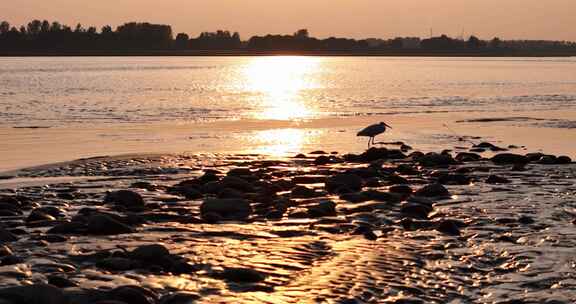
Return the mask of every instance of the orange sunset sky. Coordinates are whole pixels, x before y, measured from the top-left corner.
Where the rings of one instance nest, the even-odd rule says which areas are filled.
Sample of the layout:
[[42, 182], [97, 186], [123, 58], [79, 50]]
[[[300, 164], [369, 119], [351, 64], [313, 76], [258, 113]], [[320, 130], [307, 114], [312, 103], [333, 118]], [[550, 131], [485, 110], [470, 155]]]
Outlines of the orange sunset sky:
[[128, 21], [146, 21], [173, 25], [174, 32], [185, 32], [194, 37], [200, 32], [222, 29], [240, 32], [243, 38], [258, 34], [275, 33], [291, 33], [300, 28], [307, 28], [315, 37], [341, 36], [359, 38], [385, 38], [397, 36], [428, 36], [432, 27], [435, 35], [443, 33], [453, 36], [460, 36], [463, 31], [466, 36], [473, 34], [483, 38], [501, 37], [507, 39], [537, 39], [576, 40], [576, 0], [98, 0], [24, 0], [14, 1], [0, 0], [0, 19], [18, 25], [35, 18], [40, 19], [57, 20], [63, 23], [74, 25], [79, 22], [85, 25], [101, 26], [107, 24], [115, 26]]

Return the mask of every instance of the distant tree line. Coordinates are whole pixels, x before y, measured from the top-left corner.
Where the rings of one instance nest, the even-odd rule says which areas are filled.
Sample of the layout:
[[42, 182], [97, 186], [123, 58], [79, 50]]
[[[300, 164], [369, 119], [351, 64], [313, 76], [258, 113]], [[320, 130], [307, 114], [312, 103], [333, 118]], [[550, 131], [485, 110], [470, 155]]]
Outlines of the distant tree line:
[[27, 24], [17, 27], [5, 21], [0, 21], [0, 51], [82, 51], [161, 50], [207, 50], [230, 51], [238, 50], [251, 51], [388, 51], [408, 50], [474, 52], [501, 50], [534, 50], [557, 51], [576, 51], [576, 43], [564, 41], [513, 40], [506, 41], [496, 38], [489, 40], [482, 40], [474, 36], [465, 39], [452, 38], [445, 35], [423, 39], [415, 37], [399, 37], [391, 39], [353, 39], [332, 37], [324, 39], [311, 38], [307, 29], [299, 30], [291, 35], [277, 35], [255, 36], [243, 42], [238, 33], [219, 30], [215, 32], [204, 32], [192, 39], [185, 33], [178, 33], [174, 38], [171, 26], [144, 22], [132, 22], [123, 24], [114, 29], [110, 26], [104, 26], [100, 30], [92, 26], [86, 28], [80, 24], [73, 27], [56, 22], [33, 20]]

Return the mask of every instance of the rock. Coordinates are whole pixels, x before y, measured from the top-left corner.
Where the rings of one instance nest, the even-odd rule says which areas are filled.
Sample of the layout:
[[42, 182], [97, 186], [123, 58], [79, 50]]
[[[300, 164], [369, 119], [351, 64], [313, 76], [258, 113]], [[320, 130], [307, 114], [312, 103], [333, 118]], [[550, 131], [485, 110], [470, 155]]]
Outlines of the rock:
[[169, 294], [168, 294], [164, 296], [160, 299], [159, 304], [190, 304], [194, 303], [201, 298], [200, 297], [200, 296], [196, 294], [184, 292], [177, 292]]
[[387, 159], [389, 154], [387, 149], [383, 147], [382, 148], [372, 147], [369, 149], [361, 154], [359, 158], [364, 162], [370, 162], [382, 159]]
[[49, 243], [59, 243], [68, 241], [68, 238], [64, 236], [60, 235], [52, 234], [48, 234], [37, 237], [40, 240], [45, 241]]
[[460, 162], [471, 162], [480, 160], [482, 158], [479, 154], [466, 152], [461, 152], [456, 155], [455, 159]]
[[536, 162], [540, 160], [544, 155], [544, 154], [540, 152], [535, 152], [537, 153], [530, 153], [526, 154], [526, 158], [528, 159], [528, 162]]
[[354, 174], [338, 174], [333, 176], [326, 179], [325, 183], [325, 187], [328, 192], [333, 193], [337, 192], [340, 189], [348, 189], [355, 192], [361, 191], [363, 186], [363, 182], [361, 178]]
[[537, 162], [540, 164], [551, 165], [556, 164], [556, 156], [552, 155], [543, 155]]
[[372, 200], [380, 202], [399, 203], [402, 199], [402, 195], [395, 193], [381, 191], [373, 190], [369, 190], [362, 193], [371, 200]]
[[130, 188], [143, 189], [150, 191], [155, 191], [158, 189], [158, 185], [149, 182], [143, 181], [137, 181], [139, 182], [135, 182], [130, 185]]
[[0, 299], [4, 299], [9, 301], [13, 304], [63, 304], [68, 302], [63, 292], [58, 288], [52, 285], [44, 284], [35, 284], [31, 285], [14, 287], [0, 289]]
[[334, 202], [330, 201], [323, 201], [318, 204], [314, 206], [308, 207], [308, 208], [307, 212], [309, 216], [314, 218], [328, 216], [332, 216], [336, 215], [336, 205]]
[[295, 184], [309, 184], [324, 183], [326, 179], [326, 177], [325, 176], [317, 175], [299, 175], [301, 176], [296, 176], [292, 178], [292, 182]]
[[252, 209], [248, 201], [241, 199], [206, 199], [202, 204], [200, 208], [201, 215], [203, 219], [207, 220], [210, 218], [209, 214], [214, 214], [224, 220], [246, 220], [252, 214]]
[[447, 235], [458, 236], [460, 235], [460, 230], [459, 225], [456, 220], [451, 220], [447, 219], [449, 220], [441, 220], [438, 224], [436, 228], [436, 230]]
[[470, 184], [471, 180], [472, 179], [468, 176], [464, 174], [458, 174], [451, 173], [447, 174], [443, 174], [438, 177], [438, 183], [445, 185], [466, 185]]
[[234, 282], [251, 283], [255, 283], [264, 281], [266, 279], [266, 275], [256, 270], [245, 268], [225, 268], [222, 272], [217, 274], [217, 276], [225, 280]]
[[490, 143], [486, 142], [483, 142], [477, 145], [474, 145], [474, 148], [488, 149], [494, 152], [501, 151], [507, 151], [507, 149], [506, 148], [502, 148]]
[[152, 261], [150, 262], [158, 261], [170, 255], [170, 253], [168, 249], [162, 245], [158, 244], [153, 244], [149, 245], [143, 245], [138, 247], [128, 254], [131, 258], [143, 261]]
[[137, 286], [121, 286], [110, 291], [109, 294], [110, 298], [130, 304], [155, 304], [158, 300], [158, 295], [154, 292], [145, 288]]
[[526, 156], [517, 154], [509, 153], [503, 153], [495, 155], [491, 159], [491, 161], [497, 164], [523, 164], [528, 163], [528, 159]]
[[324, 155], [321, 155], [316, 158], [313, 163], [316, 165], [325, 165], [330, 163], [331, 161], [329, 157]]
[[489, 184], [500, 184], [511, 183], [511, 181], [503, 177], [501, 177], [497, 175], [491, 175], [486, 179], [486, 183]]
[[340, 196], [339, 198], [346, 201], [354, 203], [359, 203], [364, 202], [370, 200], [370, 198], [360, 192], [355, 192], [351, 193], [345, 193], [341, 195]]
[[292, 158], [300, 159], [304, 159], [307, 157], [305, 156], [307, 155], [300, 153], [296, 155]]
[[449, 191], [442, 185], [437, 183], [433, 184], [431, 184], [427, 185], [420, 189], [415, 192], [414, 195], [418, 196], [431, 197], [449, 197], [450, 195]]
[[203, 195], [197, 188], [193, 187], [178, 187], [174, 189], [174, 193], [175, 192], [183, 196], [187, 199], [190, 200], [194, 200], [199, 199], [203, 197]]
[[100, 235], [113, 235], [130, 233], [134, 232], [132, 227], [118, 221], [109, 216], [102, 214], [94, 214], [89, 217], [86, 227], [89, 234]]
[[25, 260], [23, 258], [13, 255], [9, 255], [2, 258], [1, 257], [0, 264], [1, 266], [12, 265], [24, 263]]
[[535, 223], [535, 220], [531, 217], [529, 216], [523, 215], [518, 218], [518, 222], [522, 224], [527, 225]]
[[388, 191], [392, 193], [395, 193], [403, 195], [409, 195], [413, 193], [413, 190], [409, 185], [405, 184], [397, 184], [389, 187]]
[[253, 172], [248, 168], [235, 168], [228, 171], [227, 176], [237, 176], [235, 177], [249, 176], [253, 175]]
[[0, 257], [3, 257], [8, 256], [13, 254], [13, 252], [10, 247], [9, 247], [5, 245], [0, 245]]
[[418, 158], [417, 160], [422, 166], [429, 167], [446, 166], [451, 165], [456, 163], [456, 162], [453, 157], [449, 154], [440, 154], [432, 152], [424, 155]]
[[389, 183], [393, 185], [398, 184], [409, 184], [409, 180], [397, 174], [391, 174], [386, 178]]
[[114, 271], [124, 271], [132, 269], [134, 265], [133, 261], [127, 258], [119, 257], [108, 257], [110, 258], [105, 258], [100, 260], [96, 262], [96, 267], [107, 270]]
[[78, 222], [64, 222], [62, 223], [57, 225], [53, 227], [46, 232], [48, 234], [80, 234], [86, 232], [87, 227], [84, 223]]
[[73, 282], [66, 278], [60, 275], [48, 275], [47, 280], [48, 284], [55, 286], [59, 288], [66, 288], [78, 286], [79, 285], [74, 282]]
[[14, 242], [18, 240], [18, 238], [13, 234], [9, 231], [5, 229], [0, 227], [0, 243]]
[[406, 202], [401, 205], [401, 213], [408, 216], [421, 219], [426, 219], [428, 218], [428, 214], [433, 211], [432, 207], [422, 204], [420, 204], [412, 202]]
[[572, 163], [572, 159], [570, 157], [566, 156], [558, 156], [556, 160], [556, 164], [568, 164]]
[[142, 197], [139, 193], [133, 191], [127, 190], [118, 190], [120, 191], [108, 192], [104, 200], [105, 203], [111, 203], [128, 208], [143, 208], [145, 205], [144, 201]]
[[221, 199], [242, 199], [245, 197], [244, 193], [235, 189], [229, 188], [223, 188], [217, 195], [217, 197]]
[[243, 192], [254, 192], [254, 187], [247, 181], [239, 177], [235, 176], [225, 176], [220, 182], [224, 189], [225, 188], [230, 188]]
[[319, 196], [320, 194], [314, 190], [314, 189], [299, 185], [299, 186], [294, 187], [291, 192], [291, 197], [296, 198], [311, 198]]
[[30, 222], [47, 221], [54, 221], [55, 219], [56, 218], [52, 216], [41, 211], [37, 209], [35, 209], [31, 211], [29, 215], [26, 219], [26, 222]]

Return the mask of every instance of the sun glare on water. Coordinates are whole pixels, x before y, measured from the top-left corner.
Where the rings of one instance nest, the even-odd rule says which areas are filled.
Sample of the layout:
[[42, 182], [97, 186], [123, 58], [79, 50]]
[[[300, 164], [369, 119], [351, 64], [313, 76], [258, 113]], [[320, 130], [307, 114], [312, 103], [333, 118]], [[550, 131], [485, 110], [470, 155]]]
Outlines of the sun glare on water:
[[279, 156], [292, 155], [290, 154], [298, 153], [308, 144], [315, 141], [317, 137], [321, 135], [322, 131], [313, 131], [302, 129], [289, 128], [287, 129], [275, 129], [256, 131], [251, 139], [252, 144], [256, 147], [255, 150], [249, 152], [261, 154]]
[[320, 59], [312, 57], [303, 57], [279, 56], [277, 57], [258, 57], [249, 62], [244, 69], [244, 75], [247, 88], [246, 89], [260, 96], [257, 106], [260, 110], [255, 114], [255, 118], [259, 119], [282, 120], [299, 120], [314, 117], [315, 113], [314, 107], [308, 102], [304, 100], [302, 94], [304, 90], [311, 89], [317, 87], [313, 74], [318, 68]]

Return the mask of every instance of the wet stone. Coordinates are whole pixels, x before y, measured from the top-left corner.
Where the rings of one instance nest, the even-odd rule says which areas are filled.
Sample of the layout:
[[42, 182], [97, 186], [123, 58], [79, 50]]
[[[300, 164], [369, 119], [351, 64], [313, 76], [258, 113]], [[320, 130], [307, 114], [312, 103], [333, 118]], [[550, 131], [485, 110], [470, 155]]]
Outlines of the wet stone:
[[157, 261], [170, 255], [169, 250], [165, 246], [158, 244], [153, 244], [151, 245], [146, 245], [140, 246], [135, 249], [130, 253], [130, 257], [134, 259], [145, 261]]
[[497, 164], [519, 164], [517, 163], [523, 164], [527, 163], [529, 161], [527, 156], [517, 154], [509, 153], [502, 153], [496, 155], [491, 158], [492, 162], [496, 163]]
[[36, 284], [34, 285], [22, 286], [0, 289], [0, 299], [8, 300], [15, 304], [62, 304], [67, 302], [63, 292], [58, 288], [52, 285], [44, 284]]
[[308, 207], [308, 211], [309, 216], [314, 218], [319, 217], [332, 216], [336, 215], [336, 205], [334, 202], [330, 201], [323, 201], [314, 206]]
[[315, 190], [311, 188], [309, 188], [305, 186], [297, 186], [292, 189], [291, 193], [291, 197], [296, 198], [311, 198], [320, 196], [321, 194]]
[[334, 193], [338, 191], [338, 189], [348, 189], [352, 191], [356, 191], [356, 192], [361, 190], [363, 186], [363, 181], [358, 175], [352, 174], [340, 174], [333, 176], [326, 179], [325, 184], [326, 190], [329, 192]]
[[216, 216], [224, 220], [245, 220], [252, 214], [252, 209], [248, 201], [241, 199], [206, 199], [202, 204], [200, 208], [202, 218], [210, 222], [214, 222], [213, 216]]
[[427, 185], [420, 189], [415, 192], [414, 195], [418, 196], [431, 197], [446, 197], [450, 196], [450, 194], [448, 190], [442, 185], [437, 183], [433, 184], [431, 184]]
[[452, 220], [441, 220], [438, 224], [436, 228], [436, 230], [447, 235], [458, 236], [460, 235], [460, 223], [456, 221]]
[[226, 268], [221, 272], [216, 274], [216, 277], [218, 277], [228, 281], [244, 283], [255, 283], [265, 281], [267, 276], [263, 273], [253, 269], [245, 268]]
[[0, 227], [0, 242], [4, 243], [13, 242], [17, 241], [18, 239], [14, 234], [9, 231], [5, 229]]
[[134, 232], [132, 227], [118, 221], [109, 216], [102, 214], [96, 214], [89, 217], [86, 227], [89, 234], [100, 235], [111, 235], [131, 233]]
[[330, 157], [323, 155], [321, 155], [316, 158], [313, 163], [316, 165], [326, 165], [330, 163], [331, 161]]
[[104, 203], [111, 203], [119, 205], [128, 208], [139, 208], [144, 207], [145, 203], [141, 195], [133, 191], [127, 190], [122, 190], [118, 191], [110, 192], [105, 196]]
[[200, 296], [196, 294], [184, 292], [177, 292], [175, 293], [167, 294], [160, 299], [159, 304], [189, 304], [193, 303], [197, 300], [200, 299]]
[[121, 286], [110, 291], [109, 296], [111, 299], [124, 302], [128, 304], [155, 304], [158, 299], [158, 295], [154, 292], [148, 289], [142, 287], [136, 286]]
[[404, 194], [407, 195], [412, 194], [413, 190], [414, 191], [410, 185], [404, 184], [397, 184], [399, 185], [394, 185], [389, 187], [388, 190], [389, 191], [392, 193]]

